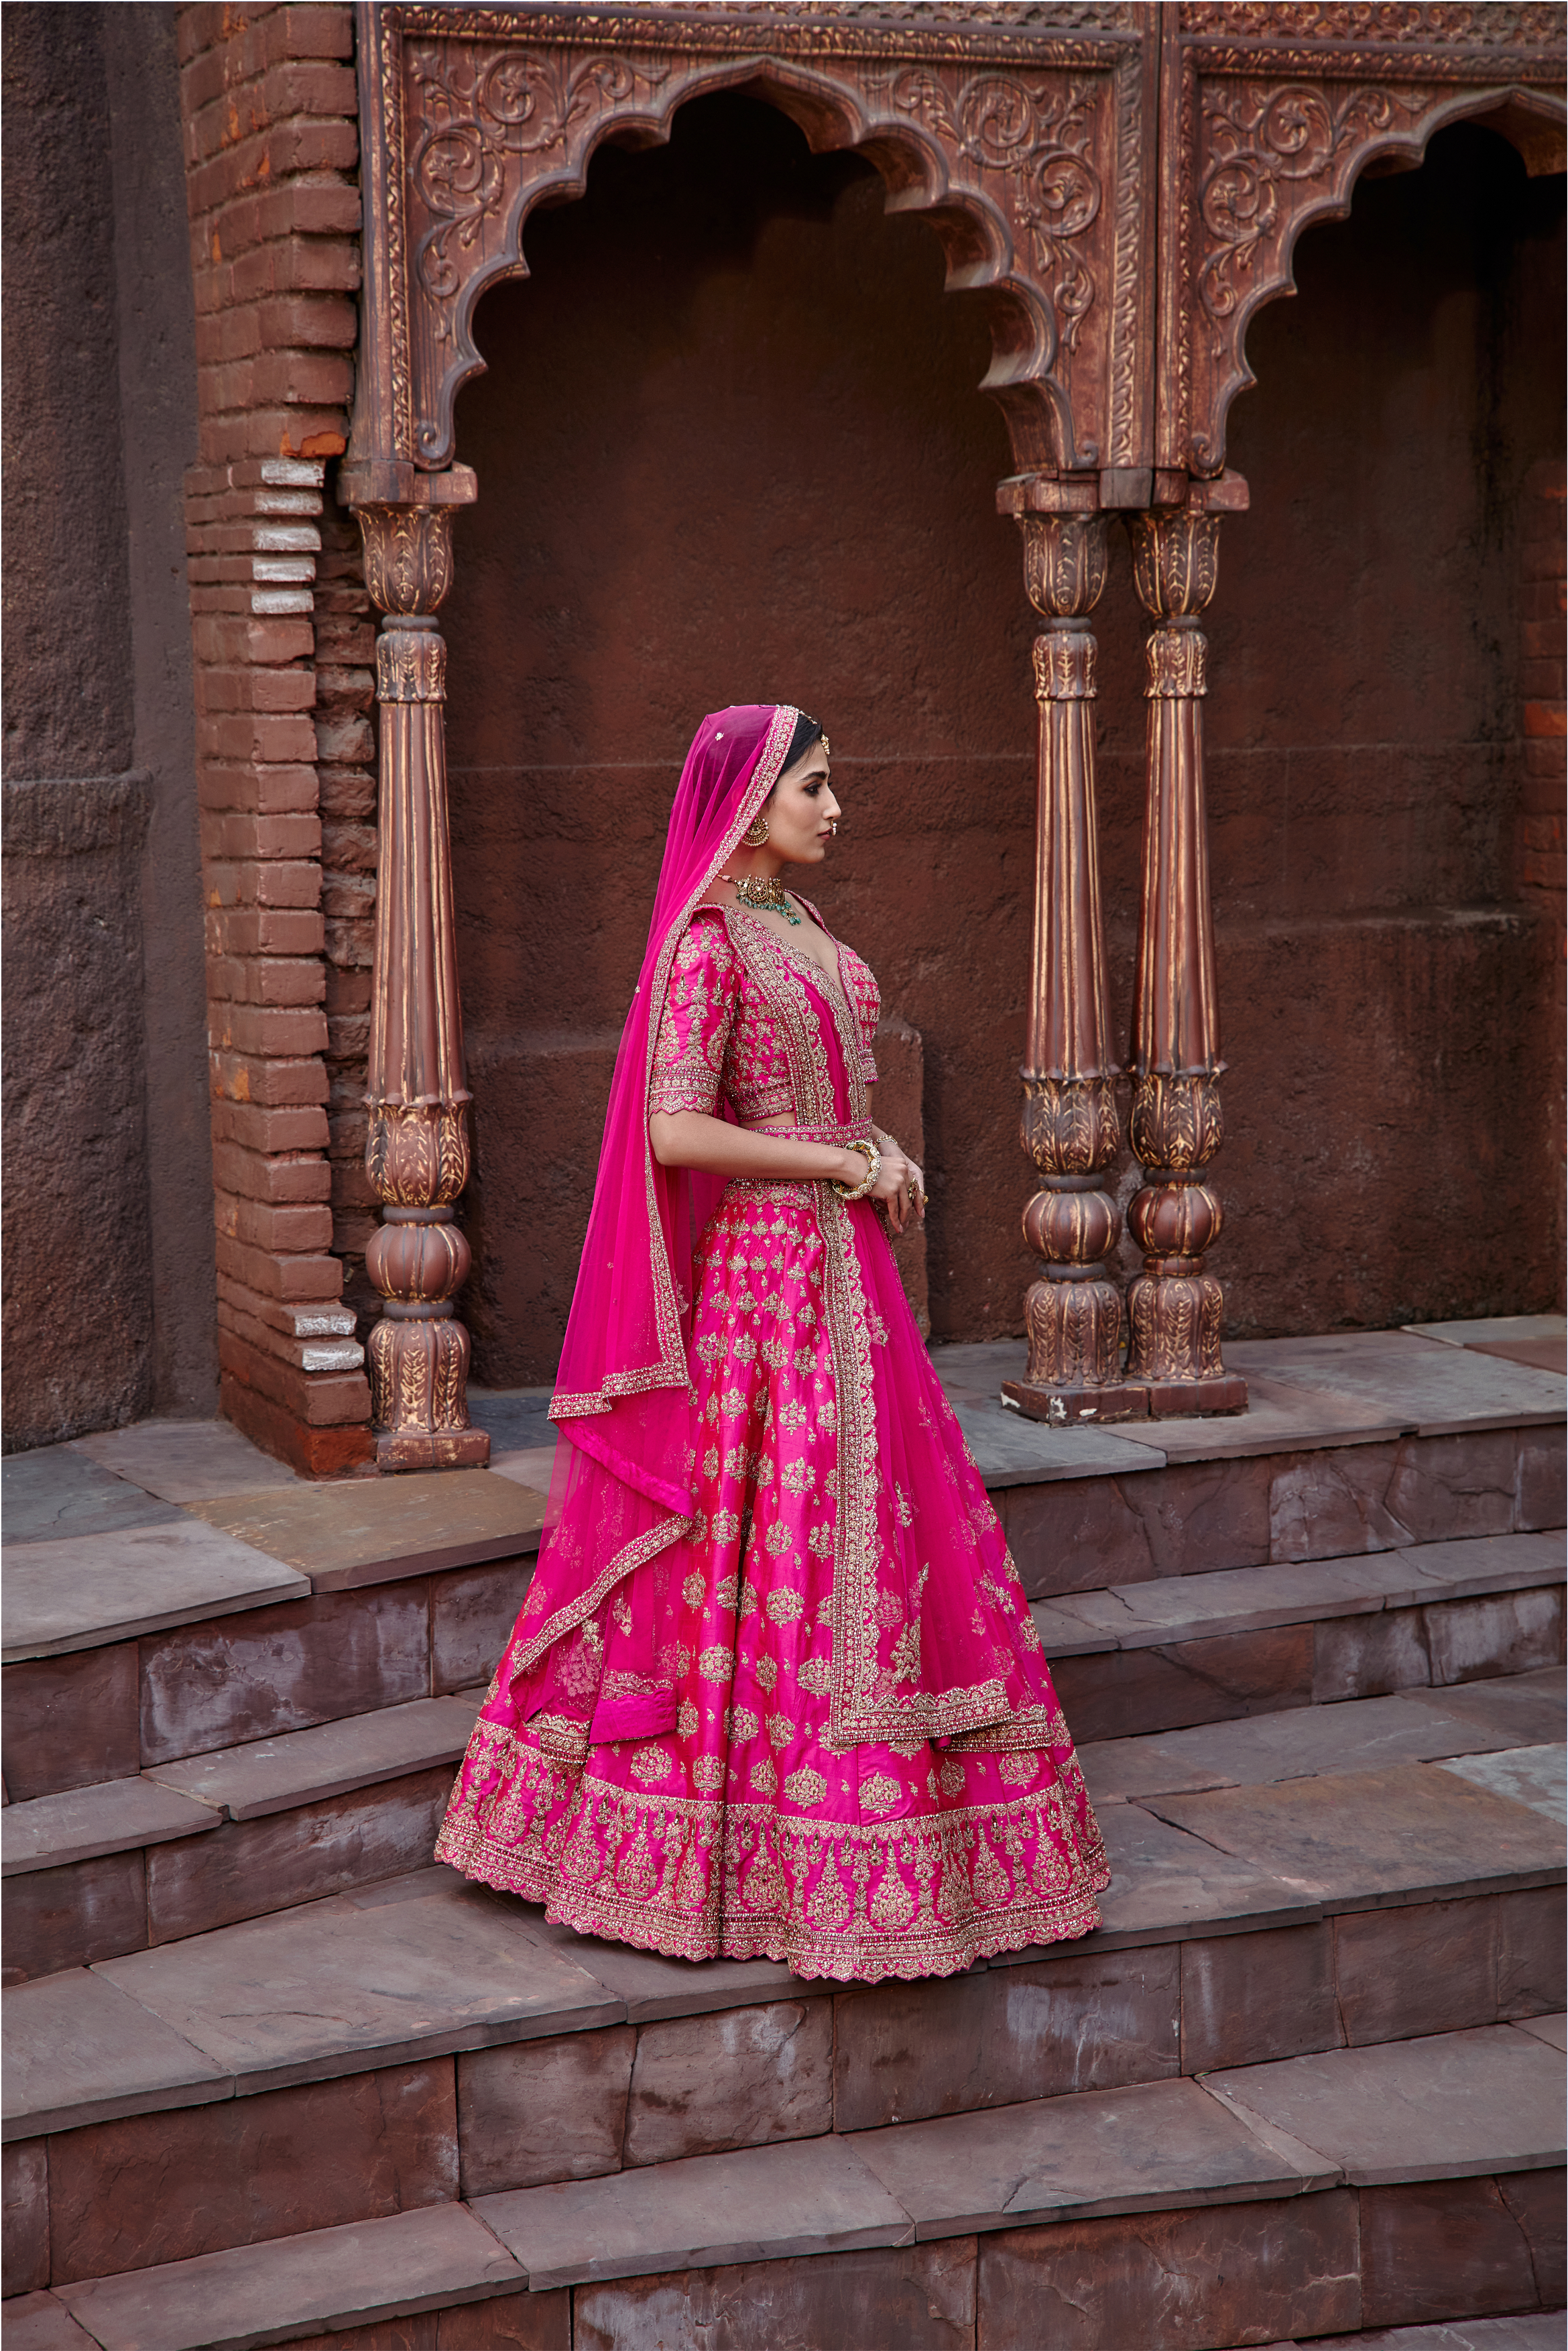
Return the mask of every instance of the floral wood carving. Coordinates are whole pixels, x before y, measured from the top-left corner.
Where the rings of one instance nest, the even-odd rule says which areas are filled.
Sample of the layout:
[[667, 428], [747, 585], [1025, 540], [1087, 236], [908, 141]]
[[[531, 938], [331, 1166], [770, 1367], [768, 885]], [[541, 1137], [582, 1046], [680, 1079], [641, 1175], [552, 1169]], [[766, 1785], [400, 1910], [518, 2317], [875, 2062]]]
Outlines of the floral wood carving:
[[521, 244], [527, 214], [544, 196], [581, 193], [593, 151], [610, 133], [643, 144], [666, 139], [679, 106], [710, 91], [741, 88], [780, 104], [819, 152], [855, 147], [870, 152], [899, 208], [930, 209], [955, 283], [990, 296], [995, 359], [986, 382], [1007, 413], [1019, 467], [1054, 472], [1131, 463], [1147, 404], [1150, 346], [1141, 307], [1137, 229], [1147, 166], [1137, 101], [1142, 55], [1132, 12], [1116, 7], [1062, 12], [1050, 35], [1031, 33], [1025, 71], [1004, 34], [941, 28], [923, 12], [906, 27], [872, 12], [804, 21], [574, 10], [507, 12], [386, 6], [361, 17], [373, 37], [379, 166], [389, 183], [384, 279], [370, 281], [388, 340], [384, 372], [391, 413], [379, 427], [381, 453], [433, 470], [451, 461], [456, 389], [483, 365], [470, 327], [479, 292], [497, 276], [526, 274]]

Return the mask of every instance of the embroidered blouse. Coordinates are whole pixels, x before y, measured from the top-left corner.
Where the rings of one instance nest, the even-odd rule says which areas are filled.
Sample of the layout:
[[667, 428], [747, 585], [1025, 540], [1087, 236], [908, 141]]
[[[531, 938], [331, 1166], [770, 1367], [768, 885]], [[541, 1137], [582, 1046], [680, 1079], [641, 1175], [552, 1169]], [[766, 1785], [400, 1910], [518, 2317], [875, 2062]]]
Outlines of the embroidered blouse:
[[[806, 959], [779, 942], [767, 925], [711, 908], [700, 908], [677, 948], [654, 1054], [649, 1112], [717, 1113], [722, 1098], [742, 1125], [753, 1126], [772, 1118], [810, 1118], [812, 1107], [796, 1102], [780, 1014], [734, 934], [758, 933], [757, 950], [768, 959], [775, 987], [782, 971], [795, 987], [807, 985]], [[837, 945], [838, 987], [815, 966], [808, 970], [824, 997], [844, 1008], [857, 1051], [857, 1074], [866, 1084], [877, 1081], [872, 1044], [880, 1011], [879, 991], [871, 971], [852, 949]]]

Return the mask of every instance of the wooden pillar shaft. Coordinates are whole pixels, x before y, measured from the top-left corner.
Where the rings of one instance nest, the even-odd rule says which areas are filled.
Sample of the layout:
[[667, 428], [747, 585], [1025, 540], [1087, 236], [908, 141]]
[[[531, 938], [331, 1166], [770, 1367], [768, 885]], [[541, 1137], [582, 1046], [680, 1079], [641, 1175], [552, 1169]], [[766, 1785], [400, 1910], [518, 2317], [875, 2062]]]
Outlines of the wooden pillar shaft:
[[1107, 556], [1105, 516], [1036, 513], [1022, 511], [1028, 594], [1046, 624], [1033, 649], [1034, 688], [1039, 707], [1036, 873], [1033, 969], [1022, 1134], [1041, 1181], [1023, 1217], [1025, 1238], [1041, 1260], [1041, 1275], [1025, 1296], [1029, 1359], [1025, 1379], [1003, 1383], [1002, 1399], [1032, 1417], [1056, 1422], [1127, 1417], [1147, 1409], [1142, 1393], [1121, 1382], [1122, 1299], [1105, 1265], [1121, 1233], [1121, 1215], [1106, 1182], [1120, 1145], [1099, 892], [1094, 761], [1095, 638], [1085, 624], [1103, 589]]
[[383, 615], [376, 650], [380, 743], [377, 927], [368, 1078], [367, 1168], [384, 1216], [367, 1252], [367, 1268], [384, 1301], [368, 1344], [378, 1463], [388, 1469], [480, 1466], [489, 1459], [489, 1437], [470, 1425], [466, 1399], [470, 1342], [452, 1303], [469, 1272], [470, 1252], [454, 1211], [469, 1173], [468, 1107], [456, 964], [444, 740], [445, 649], [435, 618], [452, 575], [451, 506], [358, 504], [369, 591]]
[[1156, 624], [1147, 640], [1147, 794], [1133, 1019], [1130, 1140], [1145, 1176], [1127, 1218], [1146, 1261], [1127, 1297], [1130, 1336], [1127, 1376], [1147, 1384], [1152, 1416], [1240, 1412], [1246, 1407], [1246, 1383], [1225, 1373], [1221, 1353], [1223, 1294], [1204, 1257], [1222, 1228], [1222, 1207], [1205, 1174], [1223, 1138], [1218, 1081], [1221, 1073], [1205, 806], [1202, 717], [1207, 647], [1197, 619], [1212, 597], [1216, 578], [1219, 514], [1169, 507], [1129, 518], [1137, 592]]

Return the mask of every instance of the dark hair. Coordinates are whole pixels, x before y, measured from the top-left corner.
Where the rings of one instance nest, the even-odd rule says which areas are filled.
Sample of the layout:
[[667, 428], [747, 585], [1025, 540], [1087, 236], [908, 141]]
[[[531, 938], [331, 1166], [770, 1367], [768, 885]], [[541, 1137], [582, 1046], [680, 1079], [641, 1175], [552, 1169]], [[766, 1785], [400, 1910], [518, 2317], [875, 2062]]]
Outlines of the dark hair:
[[804, 712], [799, 712], [781, 773], [791, 768], [810, 751], [815, 743], [825, 736], [822, 725]]

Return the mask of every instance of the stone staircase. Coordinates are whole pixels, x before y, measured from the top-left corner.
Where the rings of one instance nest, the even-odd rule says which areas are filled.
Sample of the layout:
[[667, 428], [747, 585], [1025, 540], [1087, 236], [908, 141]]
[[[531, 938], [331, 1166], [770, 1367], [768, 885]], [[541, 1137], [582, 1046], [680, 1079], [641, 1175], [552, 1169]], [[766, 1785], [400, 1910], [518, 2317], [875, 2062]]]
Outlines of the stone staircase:
[[5, 1465], [22, 1538], [8, 1544], [5, 1751], [7, 2350], [192, 2351], [266, 2342], [358, 2346], [358, 2351], [1200, 2351], [1200, 2347], [1352, 2339], [1410, 2351], [1542, 2351], [1562, 2340], [1563, 1380], [1482, 1345], [1413, 1332], [1241, 1348], [1256, 1409], [1246, 1422], [1040, 1430], [1003, 1416], [994, 1399], [1005, 1351], [949, 1349], [938, 1359], [1003, 1512], [1087, 1772], [1116, 1870], [1103, 1928], [1081, 1942], [982, 1963], [960, 1979], [870, 1987], [805, 1981], [766, 1961], [691, 1967], [550, 1927], [539, 1911], [427, 1864], [435, 1819], [535, 1546], [548, 1459], [542, 1396], [481, 1398], [502, 1472], [303, 1487], [219, 1431], [153, 1428]]

